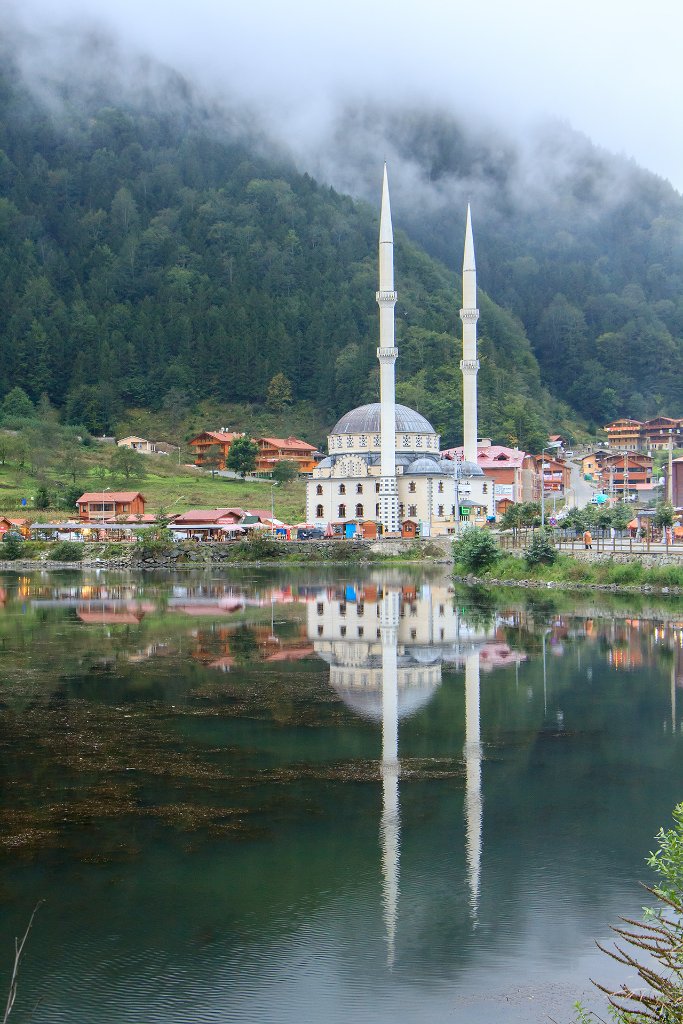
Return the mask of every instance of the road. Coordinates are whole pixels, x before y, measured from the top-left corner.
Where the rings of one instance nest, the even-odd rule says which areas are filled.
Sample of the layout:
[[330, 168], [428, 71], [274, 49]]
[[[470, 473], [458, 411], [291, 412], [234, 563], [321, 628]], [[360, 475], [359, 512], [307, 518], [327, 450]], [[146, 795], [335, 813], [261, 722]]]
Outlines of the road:
[[593, 483], [585, 480], [581, 472], [580, 464], [570, 460], [571, 474], [571, 492], [567, 494], [567, 507], [572, 508], [572, 507], [583, 508], [589, 503], [595, 491], [595, 487]]

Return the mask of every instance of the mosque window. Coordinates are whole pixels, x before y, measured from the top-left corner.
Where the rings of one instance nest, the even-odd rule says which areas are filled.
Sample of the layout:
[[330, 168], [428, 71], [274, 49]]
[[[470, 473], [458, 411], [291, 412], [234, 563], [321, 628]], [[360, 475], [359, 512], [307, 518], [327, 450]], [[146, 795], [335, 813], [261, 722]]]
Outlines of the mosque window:
[[362, 518], [364, 514], [364, 508], [362, 504], [357, 504], [356, 506], [355, 513], [356, 517]]
[[443, 493], [444, 487], [443, 482], [439, 482], [438, 485], [437, 489], [439, 493]]
[[412, 640], [413, 638], [413, 640], [417, 638], [417, 630], [415, 629], [411, 629], [410, 634]]
[[445, 637], [445, 631], [442, 627], [440, 630], [440, 639], [443, 641]]
[[346, 614], [346, 603], [344, 602], [340, 602], [339, 607], [339, 615], [341, 616], [345, 616]]
[[352, 448], [353, 446], [353, 439], [351, 435], [347, 435], [346, 442], [346, 447], [348, 448]]
[[341, 626], [340, 629], [340, 633], [341, 637], [345, 637], [346, 635], [347, 630], [346, 626]]
[[346, 489], [345, 484], [344, 485], [343, 483], [339, 485], [339, 494], [344, 494], [346, 493]]
[[400, 502], [399, 507], [399, 516], [402, 517], [404, 516], [404, 504]]
[[379, 639], [381, 638], [381, 630], [379, 627], [376, 631], [376, 638]]
[[365, 435], [361, 435], [359, 441], [360, 439], [360, 447], [364, 448], [367, 447], [367, 436]]
[[343, 442], [341, 437], [338, 437], [336, 443], [336, 447], [341, 449]]
[[323, 505], [317, 505], [316, 508], [316, 518], [323, 518], [324, 516], [324, 510]]
[[364, 633], [364, 627], [358, 627], [358, 637], [361, 638], [363, 637]]
[[324, 613], [324, 604], [323, 602], [319, 602], [318, 604], [317, 602], [317, 614], [319, 615], [323, 615]]
[[410, 439], [410, 435], [403, 435], [402, 440], [402, 444], [403, 448], [409, 448], [410, 446], [411, 441]]
[[408, 508], [408, 515], [412, 517], [416, 516], [417, 514], [417, 506], [415, 505], [409, 505]]
[[356, 486], [356, 493], [358, 494], [362, 494], [363, 492], [363, 488], [362, 484], [358, 483]]
[[380, 435], [374, 435], [373, 438], [373, 446], [379, 446], [381, 442], [380, 439]]
[[364, 604], [360, 603], [358, 604], [357, 605], [357, 616], [361, 618], [364, 614]]
[[412, 480], [409, 484], [409, 492], [414, 493], [415, 493], [416, 489], [416, 483]]
[[375, 485], [375, 492], [378, 493], [380, 492], [380, 485], [381, 484], [377, 483]]
[[324, 631], [323, 625], [318, 625], [317, 630], [318, 636], [322, 636]]
[[376, 518], [380, 518], [380, 505], [378, 502], [375, 507], [375, 514]]
[[346, 516], [346, 507], [344, 504], [340, 504], [338, 508], [338, 517], [343, 520]]
[[437, 514], [440, 518], [444, 516], [444, 508], [443, 504], [438, 506]]
[[415, 444], [417, 448], [422, 447], [422, 437], [419, 435], [417, 435], [415, 440]]
[[316, 495], [321, 495], [323, 494], [323, 490], [322, 485], [318, 484], [316, 487]]
[[487, 483], [483, 483], [482, 486], [482, 493], [486, 494], [487, 492], [488, 494], [488, 485]]

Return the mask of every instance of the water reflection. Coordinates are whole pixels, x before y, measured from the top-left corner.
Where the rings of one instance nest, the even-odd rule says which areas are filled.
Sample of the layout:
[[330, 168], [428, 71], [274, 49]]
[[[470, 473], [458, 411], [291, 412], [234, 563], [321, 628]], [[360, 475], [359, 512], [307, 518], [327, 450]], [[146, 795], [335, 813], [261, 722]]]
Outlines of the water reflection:
[[[9, 914], [0, 934], [0, 948], [11, 948], [12, 936], [46, 883], [54, 895], [32, 940], [36, 954], [24, 978], [30, 993], [48, 971], [53, 984], [35, 1022], [234, 1020], [288, 1020], [309, 1018], [400, 1023], [415, 1020], [546, 1020], [547, 1004], [530, 1016], [527, 988], [515, 1012], [507, 997], [532, 979], [542, 993], [560, 972], [567, 986], [565, 1020], [585, 978], [600, 972], [591, 961], [594, 939], [619, 913], [639, 911], [643, 856], [678, 795], [682, 759], [677, 691], [683, 683], [683, 622], [670, 610], [649, 606], [624, 618], [596, 599], [579, 605], [549, 596], [453, 590], [447, 579], [346, 569], [342, 575], [244, 573], [220, 579], [33, 575], [4, 579], [0, 601], [0, 770], [0, 901]], [[118, 997], [130, 999], [124, 1010], [112, 994], [109, 949], [117, 949]], [[201, 994], [194, 1005], [176, 977], [193, 977]], [[171, 994], [161, 1009], [153, 1002], [157, 976]], [[153, 981], [138, 984], [142, 964]], [[84, 968], [93, 984], [79, 984]]]

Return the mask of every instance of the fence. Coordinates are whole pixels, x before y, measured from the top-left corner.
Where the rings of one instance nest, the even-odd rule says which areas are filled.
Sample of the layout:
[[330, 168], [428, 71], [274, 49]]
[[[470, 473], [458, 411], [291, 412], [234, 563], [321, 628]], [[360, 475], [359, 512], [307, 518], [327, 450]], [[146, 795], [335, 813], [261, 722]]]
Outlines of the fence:
[[[657, 540], [634, 538], [629, 535], [612, 536], [610, 531], [594, 530], [592, 534], [592, 550], [598, 552], [621, 554], [667, 554], [683, 558], [683, 543], [679, 540], [669, 544], [664, 540]], [[498, 534], [498, 541], [503, 550], [522, 550], [528, 547], [535, 531], [531, 528], [519, 528], [509, 532]], [[558, 550], [570, 553], [584, 551], [585, 547], [583, 539], [572, 531], [553, 530], [552, 540]]]

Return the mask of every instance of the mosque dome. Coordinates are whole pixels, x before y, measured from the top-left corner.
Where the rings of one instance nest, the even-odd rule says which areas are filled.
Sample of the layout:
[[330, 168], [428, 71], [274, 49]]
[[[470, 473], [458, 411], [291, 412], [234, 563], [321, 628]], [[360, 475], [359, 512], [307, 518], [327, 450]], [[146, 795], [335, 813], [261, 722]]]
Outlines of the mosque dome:
[[480, 477], [485, 475], [482, 469], [478, 464], [468, 461], [461, 461], [459, 469], [459, 478]]
[[410, 463], [405, 470], [405, 475], [425, 475], [429, 476], [438, 475], [445, 475], [446, 472], [442, 466], [440, 460], [437, 460], [423, 456]]
[[[371, 403], [349, 411], [338, 421], [330, 433], [334, 435], [343, 434], [360, 434], [379, 433], [381, 428], [380, 421], [381, 403]], [[395, 410], [396, 431], [402, 433], [436, 433], [431, 424], [421, 414], [402, 405], [396, 403]]]

